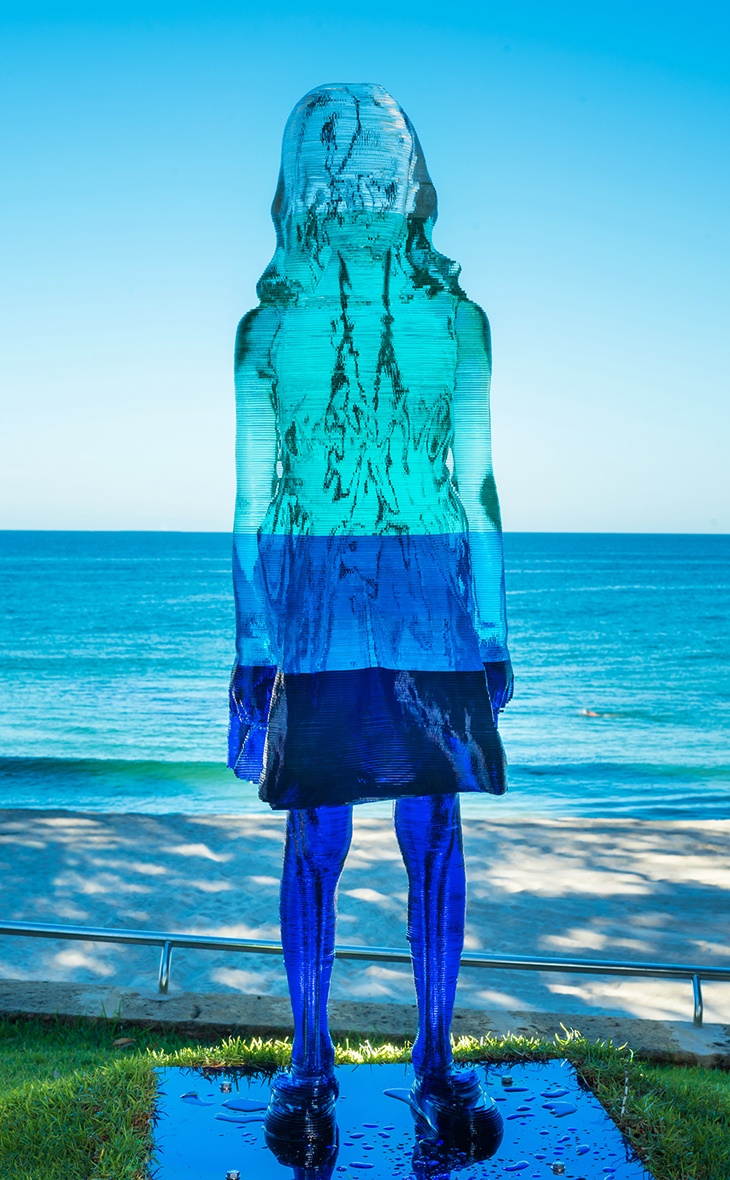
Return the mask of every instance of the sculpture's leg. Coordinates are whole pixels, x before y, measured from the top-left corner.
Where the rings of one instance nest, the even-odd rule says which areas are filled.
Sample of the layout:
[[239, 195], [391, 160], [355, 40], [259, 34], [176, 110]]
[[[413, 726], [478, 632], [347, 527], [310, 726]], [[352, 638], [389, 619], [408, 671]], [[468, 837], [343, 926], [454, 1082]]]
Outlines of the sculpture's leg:
[[419, 1026], [412, 1056], [416, 1075], [442, 1075], [449, 1072], [452, 1066], [450, 1031], [464, 935], [466, 887], [458, 794], [402, 798], [396, 801], [394, 814], [396, 832], [409, 879], [408, 929], [418, 1006]]
[[334, 1049], [328, 1030], [327, 1003], [334, 956], [336, 889], [351, 839], [351, 806], [335, 806], [290, 811], [288, 815], [280, 898], [281, 933], [294, 1021], [294, 1033], [291, 1070], [275, 1077], [264, 1123], [266, 1142], [280, 1163], [297, 1168], [324, 1168], [322, 1175], [330, 1175], [337, 1148], [335, 1105], [338, 1090], [334, 1074]]
[[[399, 799], [395, 806], [395, 828], [409, 878], [409, 911], [408, 930], [418, 1004], [419, 1028], [412, 1055], [416, 1078], [409, 1094], [420, 1145], [416, 1155], [425, 1169], [416, 1174], [434, 1175], [433, 1166], [451, 1146], [472, 1162], [488, 1158], [497, 1150], [503, 1136], [503, 1121], [496, 1103], [483, 1093], [475, 1069], [457, 1069], [453, 1062], [450, 1033], [464, 934], [466, 885], [458, 794]], [[434, 1157], [434, 1135], [438, 1149]]]
[[294, 1021], [292, 1061], [292, 1078], [320, 1083], [333, 1077], [334, 1051], [328, 1028], [327, 1004], [334, 954], [337, 886], [351, 840], [353, 811], [349, 805], [290, 811], [288, 815], [280, 900], [281, 933]]

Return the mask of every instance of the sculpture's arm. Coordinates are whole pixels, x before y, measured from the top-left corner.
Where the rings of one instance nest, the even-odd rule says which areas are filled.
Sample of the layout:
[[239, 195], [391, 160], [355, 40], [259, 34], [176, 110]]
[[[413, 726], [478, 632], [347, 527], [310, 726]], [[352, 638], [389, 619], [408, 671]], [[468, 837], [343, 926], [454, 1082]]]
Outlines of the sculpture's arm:
[[456, 317], [457, 361], [454, 396], [453, 440], [454, 478], [467, 516], [477, 612], [477, 625], [481, 652], [495, 711], [504, 707], [512, 697], [512, 670], [507, 644], [507, 634], [501, 518], [492, 465], [489, 395], [491, 376], [491, 344], [488, 320], [479, 306], [465, 299], [458, 306]]
[[272, 392], [271, 348], [278, 322], [277, 313], [271, 309], [260, 308], [248, 313], [239, 325], [235, 344], [236, 440], [237, 491], [234, 525], [233, 573], [236, 611], [236, 659], [230, 685], [229, 765], [240, 778], [257, 779], [261, 769], [269, 705], [276, 668], [269, 645], [264, 606], [257, 586], [258, 532], [270, 503], [276, 474], [276, 431]]

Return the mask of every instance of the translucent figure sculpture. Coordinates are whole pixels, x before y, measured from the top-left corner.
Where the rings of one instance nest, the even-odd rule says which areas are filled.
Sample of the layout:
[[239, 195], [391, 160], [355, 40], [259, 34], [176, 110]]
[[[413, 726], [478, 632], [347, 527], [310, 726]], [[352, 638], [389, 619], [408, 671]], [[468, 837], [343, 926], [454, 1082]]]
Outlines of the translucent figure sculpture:
[[463, 936], [465, 889], [458, 792], [505, 792], [505, 763], [495, 717], [512, 696], [512, 677], [507, 645], [499, 506], [492, 472], [489, 408], [490, 344], [487, 318], [458, 285], [458, 267], [431, 245], [437, 200], [414, 129], [397, 103], [378, 85], [321, 86], [298, 102], [285, 129], [280, 177], [272, 211], [278, 239], [274, 258], [258, 284], [259, 305], [240, 322], [236, 345], [238, 491], [235, 521], [234, 572], [237, 612], [237, 659], [231, 682], [230, 765], [240, 777], [259, 779], [261, 799], [289, 811], [281, 895], [282, 936], [295, 1024], [291, 1072], [277, 1079], [266, 1127], [274, 1140], [301, 1133], [320, 1142], [334, 1111], [333, 1050], [327, 1027], [327, 997], [333, 958], [336, 887], [351, 837], [351, 805], [369, 800], [395, 799], [395, 827], [409, 877], [409, 930], [419, 1011], [419, 1030], [412, 1055], [418, 1079], [411, 1100], [433, 1126], [486, 1107], [473, 1074], [453, 1068], [449, 1034]]

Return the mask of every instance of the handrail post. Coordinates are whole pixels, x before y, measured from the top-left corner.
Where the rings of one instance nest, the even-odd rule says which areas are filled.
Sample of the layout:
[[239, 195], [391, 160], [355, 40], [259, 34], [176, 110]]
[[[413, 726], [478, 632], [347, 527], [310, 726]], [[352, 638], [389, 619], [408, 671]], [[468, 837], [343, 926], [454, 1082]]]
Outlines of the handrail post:
[[703, 1022], [703, 1001], [700, 976], [695, 973], [692, 978], [694, 1002], [694, 1014], [693, 1021], [696, 1026], [702, 1026]]
[[171, 941], [168, 940], [164, 942], [161, 953], [158, 977], [158, 991], [163, 994], [167, 994], [169, 986], [173, 945]]

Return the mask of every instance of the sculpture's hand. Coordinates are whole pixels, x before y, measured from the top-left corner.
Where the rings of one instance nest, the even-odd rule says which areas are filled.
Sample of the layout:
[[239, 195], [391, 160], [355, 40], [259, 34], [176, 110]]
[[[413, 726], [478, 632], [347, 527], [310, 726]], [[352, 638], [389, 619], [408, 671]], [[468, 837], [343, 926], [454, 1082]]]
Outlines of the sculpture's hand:
[[503, 710], [512, 698], [514, 680], [511, 660], [484, 663], [490, 697], [495, 715]]
[[236, 664], [232, 673], [229, 690], [230, 715], [228, 739], [228, 765], [239, 778], [255, 781], [261, 772], [269, 706], [276, 668], [269, 665], [248, 667]]

